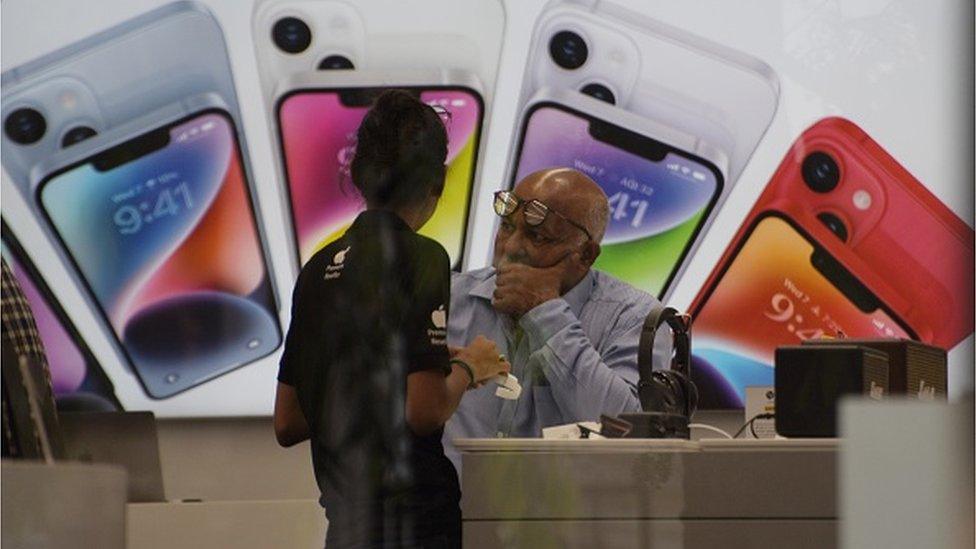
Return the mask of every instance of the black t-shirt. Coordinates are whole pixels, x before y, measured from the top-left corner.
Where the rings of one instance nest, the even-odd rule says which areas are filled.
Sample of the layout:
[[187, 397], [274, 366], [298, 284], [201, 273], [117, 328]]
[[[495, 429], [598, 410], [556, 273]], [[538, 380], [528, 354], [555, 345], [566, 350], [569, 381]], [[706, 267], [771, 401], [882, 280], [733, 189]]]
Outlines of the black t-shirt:
[[295, 287], [291, 319], [277, 380], [295, 387], [303, 413], [310, 427], [313, 466], [331, 524], [337, 513], [363, 513], [394, 497], [424, 521], [435, 520], [438, 508], [456, 512], [460, 495], [456, 472], [444, 454], [441, 442], [442, 429], [426, 437], [415, 436], [405, 422], [406, 375], [432, 367], [450, 373], [446, 334], [450, 286], [450, 263], [443, 246], [414, 232], [392, 212], [371, 210], [361, 213], [345, 235], [317, 252], [302, 269]]

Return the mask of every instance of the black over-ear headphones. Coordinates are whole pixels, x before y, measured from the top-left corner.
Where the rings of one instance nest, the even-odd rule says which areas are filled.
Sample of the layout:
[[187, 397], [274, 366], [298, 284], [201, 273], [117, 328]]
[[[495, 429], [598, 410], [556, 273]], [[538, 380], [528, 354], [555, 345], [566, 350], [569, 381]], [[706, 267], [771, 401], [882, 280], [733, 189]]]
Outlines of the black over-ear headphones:
[[[690, 438], [688, 424], [697, 407], [698, 389], [690, 379], [691, 357], [691, 317], [670, 307], [656, 307], [645, 319], [639, 342], [638, 367], [639, 374], [638, 395], [643, 412], [623, 414], [619, 418], [632, 424], [628, 438]], [[665, 370], [654, 370], [652, 366], [654, 342], [658, 330], [665, 324], [670, 327], [673, 335], [673, 344], [670, 368]]]

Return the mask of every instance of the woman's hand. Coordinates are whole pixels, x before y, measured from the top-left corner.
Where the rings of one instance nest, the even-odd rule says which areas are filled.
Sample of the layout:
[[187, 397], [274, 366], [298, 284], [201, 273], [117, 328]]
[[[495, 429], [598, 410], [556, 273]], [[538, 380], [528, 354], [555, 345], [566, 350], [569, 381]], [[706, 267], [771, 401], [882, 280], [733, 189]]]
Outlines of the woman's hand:
[[460, 360], [469, 365], [474, 375], [474, 384], [479, 385], [499, 375], [508, 373], [511, 369], [511, 364], [500, 355], [496, 344], [485, 337], [479, 335], [466, 347], [456, 349], [452, 358]]

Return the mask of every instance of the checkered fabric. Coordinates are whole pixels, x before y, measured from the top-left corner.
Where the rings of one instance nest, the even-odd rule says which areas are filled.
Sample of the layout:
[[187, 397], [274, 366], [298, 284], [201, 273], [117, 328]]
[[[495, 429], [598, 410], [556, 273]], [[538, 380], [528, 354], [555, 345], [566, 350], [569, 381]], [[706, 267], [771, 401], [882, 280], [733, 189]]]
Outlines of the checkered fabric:
[[6, 261], [2, 259], [2, 330], [14, 345], [18, 355], [36, 357], [44, 363], [45, 370], [47, 370], [46, 357], [41, 339], [29, 304]]
[[[53, 393], [48, 365], [42, 342], [29, 304], [5, 259], [0, 259], [2, 266], [2, 328], [5, 343], [10, 342], [18, 355], [34, 357], [43, 369], [47, 387], [40, 387], [39, 390]], [[5, 386], [2, 410], [2, 430], [5, 456], [17, 457], [21, 454], [11, 428], [9, 404], [5, 392], [7, 388]]]

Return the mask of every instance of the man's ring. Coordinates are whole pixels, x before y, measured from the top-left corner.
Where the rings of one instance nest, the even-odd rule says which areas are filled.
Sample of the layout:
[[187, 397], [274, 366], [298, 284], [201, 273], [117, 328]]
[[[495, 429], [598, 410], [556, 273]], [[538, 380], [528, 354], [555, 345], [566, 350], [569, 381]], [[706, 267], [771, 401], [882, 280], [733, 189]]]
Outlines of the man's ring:
[[504, 362], [507, 360], [504, 354], [499, 354], [499, 362]]

